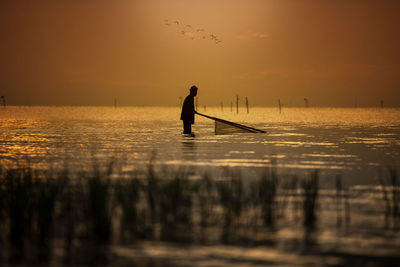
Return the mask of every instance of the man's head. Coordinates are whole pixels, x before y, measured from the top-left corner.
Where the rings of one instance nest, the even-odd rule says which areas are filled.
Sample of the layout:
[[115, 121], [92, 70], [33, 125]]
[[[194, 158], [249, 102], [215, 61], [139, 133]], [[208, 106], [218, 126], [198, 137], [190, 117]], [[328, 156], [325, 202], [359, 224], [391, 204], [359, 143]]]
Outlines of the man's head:
[[190, 95], [195, 96], [197, 95], [197, 92], [198, 88], [197, 87], [193, 85], [190, 89]]

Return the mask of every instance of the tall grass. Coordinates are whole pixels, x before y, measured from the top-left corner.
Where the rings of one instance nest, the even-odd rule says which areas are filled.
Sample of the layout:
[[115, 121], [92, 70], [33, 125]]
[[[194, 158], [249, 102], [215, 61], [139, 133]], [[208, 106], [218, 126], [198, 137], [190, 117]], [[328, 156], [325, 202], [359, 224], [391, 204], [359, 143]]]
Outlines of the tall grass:
[[1, 182], [1, 207], [2, 221], [8, 228], [6, 232], [8, 237], [10, 248], [10, 261], [17, 263], [22, 258], [27, 257], [33, 262], [47, 262], [49, 253], [52, 247], [51, 240], [53, 232], [53, 226], [55, 214], [55, 207], [59, 190], [60, 190], [59, 180], [55, 179], [50, 172], [45, 177], [42, 173], [34, 172], [30, 167], [21, 167], [21, 168], [8, 171], [2, 173]]
[[308, 179], [304, 179], [301, 184], [303, 191], [303, 225], [307, 228], [314, 228], [316, 223], [317, 217], [317, 204], [319, 188], [319, 180], [318, 171], [314, 171]]
[[109, 202], [110, 194], [110, 181], [108, 176], [104, 177], [97, 174], [87, 180], [87, 204], [85, 213], [87, 217], [88, 229], [89, 238], [97, 242], [105, 243], [110, 241], [111, 227], [111, 219], [110, 200]]
[[219, 181], [216, 183], [219, 198], [219, 202], [221, 206], [223, 213], [222, 226], [223, 230], [221, 238], [223, 242], [230, 242], [231, 232], [233, 231], [234, 227], [241, 215], [243, 206], [244, 196], [244, 190], [242, 180], [238, 177], [233, 177], [226, 181]]
[[380, 174], [379, 179], [381, 185], [381, 189], [383, 194], [383, 199], [385, 203], [386, 210], [385, 211], [385, 220], [388, 227], [391, 220], [393, 228], [398, 229], [400, 226], [400, 182], [397, 178], [397, 173], [395, 169], [391, 168], [389, 171], [388, 176], [384, 177]]
[[146, 182], [145, 190], [147, 201], [147, 210], [146, 214], [150, 214], [148, 216], [150, 220], [147, 224], [146, 231], [147, 232], [149, 233], [149, 237], [154, 237], [155, 235], [155, 228], [157, 217], [158, 206], [159, 200], [159, 180], [154, 171], [153, 166], [153, 159], [151, 159], [148, 168], [148, 172]]
[[193, 189], [196, 195], [199, 209], [200, 225], [202, 232], [210, 223], [211, 217], [213, 212], [213, 208], [216, 202], [215, 198], [216, 194], [216, 190], [215, 185], [208, 173], [205, 173], [200, 180], [195, 183]]
[[258, 197], [261, 208], [263, 223], [267, 226], [273, 226], [275, 222], [277, 214], [276, 215], [277, 210], [276, 205], [277, 205], [276, 201], [278, 185], [278, 178], [275, 170], [271, 168], [271, 171], [264, 173], [258, 182]]
[[31, 221], [33, 216], [34, 196], [35, 191], [33, 181], [32, 169], [23, 169], [19, 171], [13, 170], [6, 172], [4, 179], [4, 186], [5, 188], [4, 197], [6, 208], [6, 217], [8, 218], [9, 230], [9, 239], [11, 252], [10, 255], [11, 261], [16, 261], [24, 255], [24, 249], [25, 243], [29, 240], [26, 240], [27, 237], [31, 237], [32, 227]]
[[126, 180], [120, 180], [116, 182], [115, 187], [115, 192], [116, 204], [120, 206], [122, 210], [121, 229], [121, 236], [123, 240], [128, 240], [137, 239], [141, 237], [144, 231], [144, 222], [143, 218], [139, 213], [139, 207], [140, 193], [143, 189], [143, 185], [138, 178], [134, 177], [132, 179]]
[[177, 172], [173, 178], [164, 180], [161, 184], [160, 191], [159, 205], [160, 209], [159, 214], [161, 230], [161, 239], [167, 241], [186, 241], [190, 240], [191, 217], [192, 203], [192, 187], [184, 173]]
[[[238, 172], [227, 171], [222, 178], [216, 179], [205, 174], [198, 179], [191, 180], [185, 170], [156, 172], [151, 162], [145, 172], [136, 171], [128, 175], [117, 174], [112, 160], [105, 169], [94, 166], [93, 172], [70, 173], [67, 168], [57, 173], [49, 171], [37, 172], [26, 166], [12, 169], [0, 168], [0, 227], [3, 231], [0, 236], [5, 242], [1, 243], [0, 262], [23, 263], [45, 263], [51, 261], [52, 249], [55, 243], [62, 248], [65, 263], [76, 264], [89, 263], [104, 252], [98, 251], [90, 258], [87, 253], [88, 249], [96, 244], [125, 243], [133, 243], [140, 239], [174, 242], [192, 242], [197, 239], [195, 235], [197, 230], [212, 235], [203, 237], [227, 243], [240, 242], [240, 238], [255, 239], [250, 227], [258, 228], [257, 233], [267, 235], [280, 219], [291, 217], [283, 215], [289, 212], [282, 196], [293, 197], [292, 202], [300, 203], [301, 219], [292, 218], [294, 222], [300, 221], [306, 230], [314, 229], [318, 222], [319, 190], [319, 175], [317, 171], [302, 179], [295, 178], [285, 184], [279, 182], [285, 180], [279, 176], [274, 168], [265, 172], [251, 183], [246, 183]], [[396, 172], [391, 171], [389, 178], [381, 181], [385, 184], [383, 192], [388, 214], [397, 220], [400, 216], [399, 211], [400, 187]], [[337, 204], [346, 209], [346, 193], [340, 179], [337, 179]], [[78, 258], [85, 259], [79, 263]]]
[[336, 176], [336, 214], [337, 212], [336, 226], [337, 228], [341, 228], [343, 224], [343, 220], [344, 222], [347, 229], [350, 223], [350, 209], [349, 198], [349, 194], [348, 190], [344, 187], [342, 181], [341, 176]]

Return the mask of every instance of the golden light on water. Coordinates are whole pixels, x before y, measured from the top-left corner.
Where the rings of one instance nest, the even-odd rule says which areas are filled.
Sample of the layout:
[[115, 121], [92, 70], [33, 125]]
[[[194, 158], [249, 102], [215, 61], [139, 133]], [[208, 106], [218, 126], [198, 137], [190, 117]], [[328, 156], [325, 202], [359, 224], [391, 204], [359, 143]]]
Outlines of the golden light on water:
[[[195, 140], [180, 140], [181, 124], [179, 120], [180, 109], [167, 107], [79, 107], [6, 107], [0, 114], [1, 124], [2, 160], [11, 161], [28, 158], [44, 167], [48, 164], [62, 165], [64, 161], [72, 161], [78, 167], [90, 166], [92, 154], [103, 160], [107, 160], [112, 155], [122, 155], [127, 161], [147, 165], [150, 151], [157, 151], [159, 162], [169, 166], [187, 165], [201, 167], [233, 167], [260, 168], [272, 165], [271, 157], [278, 161], [273, 164], [283, 169], [294, 169], [355, 170], [364, 164], [382, 164], [384, 160], [395, 165], [398, 142], [396, 128], [400, 124], [399, 110], [392, 108], [283, 108], [280, 114], [278, 108], [251, 108], [249, 115], [244, 107], [240, 107], [238, 114], [229, 110], [221, 111], [220, 107], [208, 107], [207, 113], [214, 116], [256, 127], [267, 131], [267, 135], [214, 135], [214, 122], [198, 116], [194, 128], [199, 135]], [[379, 159], [375, 157], [373, 151], [386, 154]]]

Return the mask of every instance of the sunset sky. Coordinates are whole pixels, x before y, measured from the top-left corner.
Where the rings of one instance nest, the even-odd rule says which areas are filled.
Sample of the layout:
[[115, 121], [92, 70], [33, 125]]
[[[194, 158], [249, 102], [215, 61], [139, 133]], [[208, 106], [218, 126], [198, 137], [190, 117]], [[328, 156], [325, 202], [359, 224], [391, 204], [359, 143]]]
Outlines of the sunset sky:
[[251, 105], [264, 106], [275, 106], [279, 97], [285, 105], [302, 106], [304, 97], [309, 99], [311, 106], [353, 106], [357, 96], [359, 106], [377, 106], [382, 98], [386, 105], [399, 107], [400, 100], [400, 1], [365, 1], [223, 0], [179, 0], [57, 1], [15, 1], [3, 0], [0, 4], [0, 95], [5, 95], [9, 104], [20, 105], [112, 105], [116, 96], [119, 105], [179, 105], [179, 96], [187, 95], [189, 87], [194, 84], [199, 87], [199, 105], [218, 105], [222, 101], [227, 105], [236, 95], [249, 97]]

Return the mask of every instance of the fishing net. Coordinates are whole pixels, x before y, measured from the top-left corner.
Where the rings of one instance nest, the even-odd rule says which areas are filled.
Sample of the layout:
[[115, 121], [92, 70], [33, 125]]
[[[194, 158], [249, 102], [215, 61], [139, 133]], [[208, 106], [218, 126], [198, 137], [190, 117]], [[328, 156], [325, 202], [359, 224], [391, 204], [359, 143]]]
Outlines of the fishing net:
[[240, 127], [234, 124], [228, 123], [221, 121], [215, 120], [215, 134], [221, 134], [219, 135], [225, 134], [244, 133], [255, 132], [251, 130], [243, 127]]
[[217, 118], [196, 112], [196, 114], [207, 118], [215, 121], [215, 134], [224, 134], [243, 133], [266, 133], [266, 131], [240, 124], [218, 118]]

